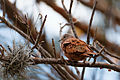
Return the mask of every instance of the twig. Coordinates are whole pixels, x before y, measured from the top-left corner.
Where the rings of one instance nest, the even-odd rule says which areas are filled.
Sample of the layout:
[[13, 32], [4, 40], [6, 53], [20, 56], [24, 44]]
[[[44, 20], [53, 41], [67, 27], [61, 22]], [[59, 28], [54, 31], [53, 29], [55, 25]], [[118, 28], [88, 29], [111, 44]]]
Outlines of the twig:
[[73, 20], [71, 13], [72, 6], [73, 2], [73, 0], [71, 0], [69, 12], [67, 10], [64, 4], [64, 0], [62, 0], [62, 5], [64, 9], [68, 15], [69, 19], [69, 22], [70, 24], [75, 37], [78, 38], [78, 37], [75, 30]]
[[46, 21], [47, 15], [46, 15], [42, 24], [40, 28], [40, 30], [38, 36], [37, 36], [35, 44], [32, 48], [32, 49], [36, 48], [36, 47], [38, 44], [39, 43], [42, 32], [44, 25]]
[[[3, 57], [4, 57], [4, 51], [6, 51], [6, 50], [0, 43], [0, 48], [1, 46], [0, 51], [2, 55], [0, 56]], [[1, 50], [1, 48], [2, 48], [2, 49]]]
[[72, 7], [73, 3], [73, 0], [71, 0], [69, 11], [69, 14], [71, 14]]
[[96, 60], [96, 59], [100, 54], [101, 56], [101, 54], [104, 49], [104, 47], [99, 51], [98, 55], [95, 55], [93, 65], [95, 64]]
[[57, 58], [57, 56], [55, 46], [54, 39], [52, 37], [52, 44], [54, 55], [55, 58]]
[[[104, 52], [112, 57], [113, 57], [120, 60], [120, 57], [112, 54], [113, 53], [111, 53], [106, 49], [104, 49]], [[99, 41], [96, 41], [96, 42], [101, 48], [104, 47]]]
[[35, 22], [35, 26], [39, 18], [40, 19], [42, 23], [42, 19], [43, 17], [41, 13], [39, 13], [37, 18]]
[[[107, 57], [102, 54], [99, 55], [101, 56], [107, 61], [112, 64], [116, 64], [112, 61]], [[91, 46], [91, 50], [92, 49], [98, 53], [99, 53], [99, 49], [98, 51], [95, 47]]]
[[94, 34], [94, 38], [93, 36], [94, 39], [92, 44], [93, 44], [94, 47], [95, 45], [96, 37], [97, 33], [97, 29], [96, 27]]
[[76, 66], [75, 68], [76, 72], [78, 76], [80, 76], [80, 72]]
[[0, 20], [4, 23], [10, 28], [18, 32], [19, 33], [28, 40], [32, 42], [29, 36], [27, 35], [22, 31], [16, 27], [10, 24], [5, 18], [0, 16]]
[[60, 39], [62, 36], [62, 31], [65, 26], [69, 25], [71, 24], [67, 23], [62, 26], [60, 26], [60, 30], [59, 35], [60, 33]]
[[92, 13], [89, 25], [87, 33], [87, 44], [91, 43], [90, 42], [90, 31], [92, 23], [95, 10], [96, 9], [97, 1], [95, 0]]
[[28, 18], [27, 17], [29, 16], [25, 15], [25, 23], [27, 27], [27, 34], [31, 36], [30, 37], [33, 43], [35, 43], [35, 41], [32, 35], [32, 33], [30, 29], [30, 26], [28, 22]]
[[[120, 72], [120, 66], [119, 65], [109, 64], [108, 64], [104, 62], [97, 62], [93, 65], [92, 66], [92, 62], [85, 62], [87, 63], [80, 62], [74, 63], [69, 60], [65, 60], [68, 62], [66, 65], [68, 65], [76, 67], [87, 67], [100, 68], [100, 67], [103, 68], [111, 69], [115, 71]], [[34, 62], [33, 66], [34, 65], [39, 64], [66, 64], [60, 59], [50, 58], [33, 58]]]
[[[75, 78], [75, 80], [80, 80], [79, 75], [78, 77], [75, 73], [74, 75], [74, 72], [70, 70], [69, 66], [63, 65], [62, 65], [69, 74]], [[76, 66], [75, 68], [77, 68]], [[78, 71], [78, 73], [79, 73], [79, 72]]]
[[[83, 67], [81, 76], [81, 80], [85, 79], [84, 78], [85, 71], [85, 67]], [[86, 60], [86, 58], [83, 63], [85, 64]]]
[[59, 70], [56, 66], [52, 65], [51, 65], [58, 73], [64, 80], [69, 80], [65, 77], [67, 76], [63, 74], [62, 71]]
[[[90, 31], [92, 23], [95, 10], [97, 2], [96, 0], [95, 0], [92, 13], [89, 25], [87, 33], [87, 42], [88, 46], [90, 42]], [[85, 71], [85, 67], [83, 67], [81, 78], [81, 80], [85, 79], [84, 78]], [[86, 60], [85, 58], [85, 60], [84, 63]]]
[[4, 0], [0, 1], [4, 4], [2, 6], [3, 10], [3, 17], [5, 17], [5, 1]]

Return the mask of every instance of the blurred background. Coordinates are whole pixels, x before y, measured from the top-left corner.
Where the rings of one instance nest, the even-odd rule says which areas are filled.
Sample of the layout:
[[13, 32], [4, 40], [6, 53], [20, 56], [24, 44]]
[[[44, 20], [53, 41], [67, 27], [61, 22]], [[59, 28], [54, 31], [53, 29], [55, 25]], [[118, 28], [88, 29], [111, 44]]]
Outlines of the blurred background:
[[[12, 24], [16, 26], [21, 30], [26, 33], [27, 33], [26, 27], [22, 24], [19, 23], [19, 20], [18, 21], [16, 20], [14, 15], [17, 15], [18, 19], [21, 19], [25, 20], [25, 15], [27, 16], [29, 25], [30, 25], [31, 30], [32, 34], [36, 39], [35, 35], [36, 36], [40, 28], [42, 22], [45, 16], [46, 15], [47, 15], [47, 19], [44, 28], [42, 35], [41, 41], [45, 41], [42, 45], [49, 53], [53, 52], [52, 47], [52, 38], [54, 39], [55, 43], [56, 50], [59, 56], [61, 49], [60, 51], [60, 46], [58, 41], [60, 40], [60, 27], [61, 27], [67, 23], [68, 23], [68, 19], [67, 15], [62, 6], [61, 0], [4, 0], [5, 2], [5, 7], [3, 7], [3, 3], [1, 1], [0, 6], [0, 16], [3, 16], [3, 8], [5, 8], [5, 18]], [[92, 44], [95, 31], [97, 28], [96, 38], [100, 43], [104, 45], [106, 49], [107, 49], [113, 54], [120, 56], [120, 14], [120, 0], [98, 0], [98, 2], [94, 16], [91, 33], [91, 44]], [[87, 38], [86, 37], [87, 30], [91, 16], [93, 4], [94, 4], [94, 0], [73, 0], [72, 15], [74, 19], [74, 23], [76, 32], [80, 39], [86, 42]], [[58, 75], [56, 71], [49, 65], [40, 64], [35, 66], [37, 67], [35, 68], [30, 68], [31, 72], [28, 74], [31, 80], [60, 80], [62, 79], [60, 75]], [[107, 69], [93, 68], [86, 68], [85, 76], [85, 80], [120, 80], [120, 73], [113, 71], [108, 71]], [[1, 23], [0, 26], [0, 43], [4, 46], [8, 45], [10, 46], [14, 45], [12, 43], [14, 39], [16, 43], [22, 42], [25, 42], [25, 38], [17, 32], [9, 28], [3, 23]], [[66, 33], [68, 33], [73, 34], [69, 25], [64, 27], [62, 31], [62, 35]], [[65, 5], [68, 10], [69, 10], [70, 0], [64, 0]], [[109, 56], [108, 56], [111, 60], [117, 64], [120, 64], [120, 61], [116, 59]], [[74, 73], [73, 74], [77, 75], [76, 71], [74, 67], [69, 67], [70, 71]], [[98, 57], [97, 61], [106, 62], [102, 57]], [[83, 68], [78, 68], [81, 74], [82, 69]], [[42, 14], [42, 18], [41, 20], [41, 16]]]

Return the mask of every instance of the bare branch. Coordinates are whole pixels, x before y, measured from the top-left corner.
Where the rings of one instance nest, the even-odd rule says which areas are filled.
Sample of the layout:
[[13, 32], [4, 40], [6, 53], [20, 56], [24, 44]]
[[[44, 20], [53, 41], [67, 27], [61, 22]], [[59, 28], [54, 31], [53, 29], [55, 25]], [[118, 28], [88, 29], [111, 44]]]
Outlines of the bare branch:
[[5, 18], [0, 16], [0, 20], [4, 23], [10, 28], [16, 31], [21, 34], [21, 35], [27, 39], [32, 42], [29, 36], [27, 35], [22, 31], [16, 27], [10, 24]]
[[69, 13], [67, 10], [64, 4], [64, 0], [62, 0], [62, 5], [64, 9], [68, 16], [69, 20], [68, 22], [70, 23], [71, 27], [75, 37], [78, 38], [77, 34], [74, 27], [73, 19], [71, 14], [71, 10], [73, 2], [74, 1], [71, 1], [70, 6]]
[[73, 0], [71, 0], [69, 11], [69, 14], [71, 14], [72, 7], [73, 3]]
[[[95, 0], [92, 13], [90, 21], [87, 32], [87, 42], [88, 46], [90, 42], [90, 32], [92, 23], [95, 10], [97, 2], [96, 0]], [[82, 80], [84, 79], [85, 69], [85, 67], [83, 67], [81, 79]], [[96, 59], [95, 57], [94, 62]], [[86, 62], [86, 59], [85, 60]]]
[[[110, 56], [120, 60], [120, 57], [115, 55], [111, 53], [106, 49], [104, 49], [104, 52]], [[104, 47], [99, 41], [96, 41], [96, 42], [101, 48]]]
[[[87, 67], [100, 68], [104, 68], [111, 69], [115, 71], [120, 72], [120, 66], [118, 65], [110, 64], [103, 62], [96, 62], [93, 66], [91, 62], [87, 62], [85, 63], [81, 62], [75, 63], [71, 61], [67, 60], [68, 64], [67, 62], [66, 65], [77, 67]], [[33, 58], [34, 62], [34, 65], [39, 64], [64, 64], [66, 63], [61, 60], [61, 59], [47, 58]]]
[[91, 43], [90, 42], [90, 31], [92, 23], [95, 10], [96, 9], [97, 1], [95, 0], [92, 13], [89, 25], [87, 33], [87, 44]]
[[5, 1], [3, 0], [1, 1], [3, 5], [2, 4], [3, 12], [3, 17], [5, 17]]
[[54, 53], [54, 57], [57, 58], [57, 56], [55, 46], [54, 39], [52, 37], [52, 44]]
[[32, 48], [33, 49], [37, 46], [40, 40], [40, 39], [44, 25], [46, 21], [47, 15], [46, 15], [42, 24], [40, 28], [40, 30], [38, 36], [37, 36], [35, 44]]
[[[112, 61], [107, 57], [102, 54], [100, 54], [102, 57], [110, 63], [112, 64], [116, 64]], [[99, 53], [99, 49], [98, 51], [95, 47], [91, 46], [91, 50], [92, 49], [98, 53]]]

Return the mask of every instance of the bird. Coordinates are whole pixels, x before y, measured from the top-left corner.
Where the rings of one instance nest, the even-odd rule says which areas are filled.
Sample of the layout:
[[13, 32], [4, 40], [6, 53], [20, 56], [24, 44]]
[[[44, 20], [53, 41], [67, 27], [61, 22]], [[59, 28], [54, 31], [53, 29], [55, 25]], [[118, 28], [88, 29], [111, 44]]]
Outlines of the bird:
[[84, 60], [88, 57], [92, 57], [97, 54], [95, 53], [89, 48], [88, 44], [87, 44], [83, 41], [77, 38], [76, 38], [69, 34], [64, 34], [61, 39], [60, 42], [61, 42], [60, 45], [62, 50], [64, 54], [69, 60], [76, 61], [80, 61]]

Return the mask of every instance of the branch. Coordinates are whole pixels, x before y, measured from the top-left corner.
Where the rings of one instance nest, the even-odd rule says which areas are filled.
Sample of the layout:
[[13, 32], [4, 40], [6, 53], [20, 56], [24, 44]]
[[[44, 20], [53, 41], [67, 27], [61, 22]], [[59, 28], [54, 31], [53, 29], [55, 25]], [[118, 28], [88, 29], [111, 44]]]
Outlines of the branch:
[[19, 33], [28, 40], [32, 42], [29, 36], [27, 35], [22, 31], [16, 27], [10, 24], [5, 18], [0, 16], [0, 20], [4, 23], [10, 28], [18, 32]]
[[92, 62], [84, 62], [86, 63], [80, 62], [74, 63], [74, 62], [67, 60], [65, 60], [69, 63], [62, 62], [64, 61], [60, 59], [48, 58], [33, 58], [34, 64], [32, 65], [41, 64], [65, 64], [70, 66], [79, 67], [87, 67], [100, 68], [104, 68], [111, 69], [115, 71], [120, 72], [120, 65], [108, 64], [104, 62], [97, 62], [93, 65], [92, 66]]
[[[120, 57], [115, 55], [111, 53], [106, 49], [104, 49], [104, 52], [110, 56], [120, 60]], [[96, 42], [101, 48], [104, 47], [99, 41], [96, 41]]]
[[90, 42], [90, 32], [92, 23], [95, 10], [96, 9], [97, 1], [95, 0], [93, 7], [93, 9], [90, 21], [88, 28], [87, 35], [87, 44], [91, 43]]
[[42, 24], [40, 28], [40, 30], [38, 36], [37, 36], [35, 44], [32, 48], [33, 49], [37, 46], [40, 40], [42, 33], [43, 28], [46, 21], [47, 15], [46, 15]]
[[67, 10], [64, 4], [64, 0], [60, 0], [62, 1], [62, 5], [64, 9], [68, 16], [69, 20], [68, 21], [70, 24], [75, 37], [78, 38], [77, 34], [74, 27], [73, 19], [71, 13], [73, 2], [73, 0], [71, 0], [69, 12]]
[[[96, 9], [97, 1], [95, 0], [93, 7], [93, 9], [90, 21], [87, 32], [87, 43], [89, 46], [90, 40], [90, 32], [92, 23], [95, 10]], [[84, 79], [85, 69], [85, 67], [83, 67], [81, 79], [82, 80]], [[86, 60], [85, 58], [84, 63]], [[96, 58], [95, 57], [95, 59], [96, 59]], [[94, 61], [95, 61], [95, 60], [94, 59]]]
[[[101, 56], [107, 61], [112, 64], [116, 64], [112, 61], [107, 57], [102, 54], [99, 55]], [[92, 49], [98, 53], [99, 53], [99, 50], [96, 49], [98, 48], [96, 48], [92, 46], [91, 45], [91, 49]]]

